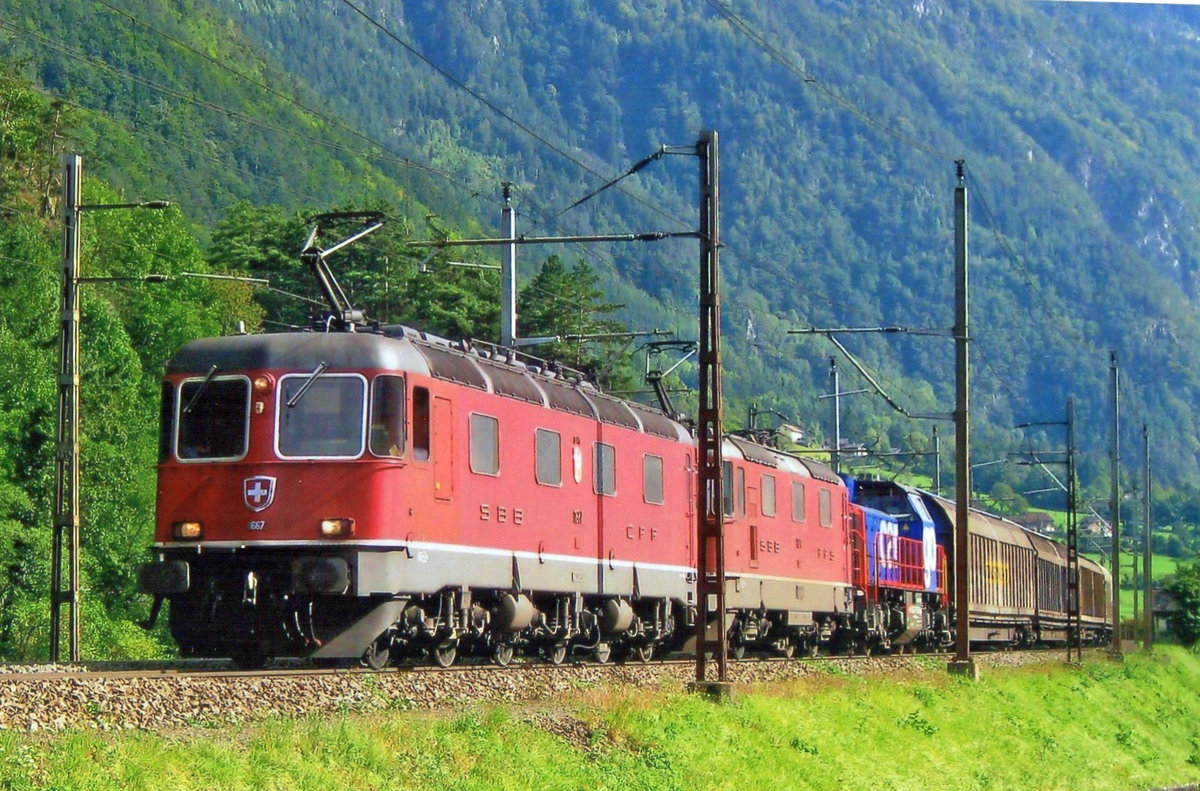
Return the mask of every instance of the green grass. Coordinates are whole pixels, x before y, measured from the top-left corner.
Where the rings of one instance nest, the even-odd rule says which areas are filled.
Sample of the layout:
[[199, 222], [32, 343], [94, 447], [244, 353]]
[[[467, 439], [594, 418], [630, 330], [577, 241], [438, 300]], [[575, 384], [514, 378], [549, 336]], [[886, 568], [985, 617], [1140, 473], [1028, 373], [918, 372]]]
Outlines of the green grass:
[[0, 734], [0, 789], [30, 791], [147, 791], [168, 788], [232, 791], [335, 791], [339, 789], [577, 789], [622, 791], [700, 787], [716, 789], [921, 789], [1127, 789], [1180, 784], [1200, 780], [1200, 656], [1171, 646], [1117, 665], [1102, 660], [1071, 670], [1052, 660], [1042, 667], [1020, 670], [987, 669], [979, 683], [950, 677], [934, 661], [925, 675], [861, 678], [833, 673], [739, 692], [734, 702], [720, 704], [676, 690], [615, 689], [584, 691], [534, 707], [489, 707], [442, 713], [406, 713], [265, 721], [242, 727], [190, 728], [171, 733], [72, 733], [55, 737]]

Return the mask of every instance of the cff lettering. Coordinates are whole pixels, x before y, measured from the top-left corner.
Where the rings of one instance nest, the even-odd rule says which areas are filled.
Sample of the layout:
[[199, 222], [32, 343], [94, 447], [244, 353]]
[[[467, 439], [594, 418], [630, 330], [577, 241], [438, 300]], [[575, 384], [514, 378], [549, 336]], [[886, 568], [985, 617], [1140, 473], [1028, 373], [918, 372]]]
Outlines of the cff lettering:
[[626, 534], [628, 540], [646, 540], [653, 541], [657, 539], [658, 531], [657, 527], [647, 527], [643, 525], [627, 525]]

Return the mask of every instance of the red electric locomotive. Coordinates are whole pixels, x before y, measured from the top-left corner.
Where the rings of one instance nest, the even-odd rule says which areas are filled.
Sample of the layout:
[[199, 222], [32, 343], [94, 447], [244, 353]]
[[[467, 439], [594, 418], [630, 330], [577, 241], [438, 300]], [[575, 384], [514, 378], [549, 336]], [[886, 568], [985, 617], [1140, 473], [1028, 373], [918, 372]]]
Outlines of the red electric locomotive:
[[[690, 428], [656, 409], [607, 396], [581, 378], [547, 363], [520, 360], [510, 351], [449, 342], [408, 328], [368, 325], [347, 303], [312, 234], [304, 254], [333, 310], [320, 331], [204, 339], [185, 345], [169, 363], [163, 385], [154, 560], [139, 571], [140, 588], [155, 596], [154, 614], [168, 601], [170, 631], [185, 656], [226, 657], [251, 667], [275, 655], [358, 660], [377, 668], [402, 656], [427, 655], [446, 667], [463, 651], [507, 664], [518, 650], [560, 663], [574, 650], [607, 662], [614, 649], [647, 661], [658, 648], [682, 648], [695, 630], [696, 442]], [[919, 540], [899, 537], [899, 522], [888, 516], [889, 531], [867, 530], [864, 508], [849, 504], [847, 487], [829, 467], [732, 436], [723, 445], [727, 606], [724, 623], [735, 658], [748, 649], [780, 653], [948, 642], [944, 525]], [[1098, 600], [1105, 580], [1092, 574], [1088, 601]], [[1092, 629], [1104, 626], [1104, 611], [1092, 606]]]
[[[604, 662], [614, 646], [646, 660], [658, 646], [676, 647], [691, 632], [694, 616], [694, 440], [686, 427], [653, 409], [607, 396], [584, 382], [400, 327], [380, 331], [243, 335], [188, 343], [169, 363], [163, 390], [155, 560], [141, 571], [142, 589], [170, 602], [170, 629], [185, 656], [230, 656], [250, 666], [272, 656], [355, 657], [379, 667], [398, 654], [425, 652], [445, 666], [461, 651], [486, 652], [505, 664], [519, 648], [561, 662], [570, 650], [588, 651]], [[854, 606], [845, 488], [830, 469], [742, 440], [726, 443], [730, 632], [735, 650], [764, 645], [789, 654], [851, 625]]]
[[[327, 264], [327, 255], [379, 227], [380, 217], [327, 252], [317, 246], [315, 227], [302, 255], [332, 309], [320, 332], [238, 336], [193, 341], [171, 359], [163, 386], [155, 561], [141, 568], [140, 587], [170, 605], [170, 630], [185, 656], [230, 656], [243, 665], [258, 665], [270, 656], [360, 658], [378, 668], [399, 655], [427, 654], [447, 666], [464, 650], [507, 663], [518, 649], [559, 663], [574, 649], [606, 662], [614, 647], [647, 660], [659, 646], [678, 647], [694, 629], [696, 446], [690, 429], [659, 411], [610, 396], [548, 364], [529, 365], [507, 351], [453, 343], [402, 327], [378, 328], [351, 307]], [[737, 652], [764, 645], [787, 653], [850, 626], [856, 597], [851, 585], [846, 490], [831, 470], [734, 439], [725, 445], [731, 584], [727, 624]]]

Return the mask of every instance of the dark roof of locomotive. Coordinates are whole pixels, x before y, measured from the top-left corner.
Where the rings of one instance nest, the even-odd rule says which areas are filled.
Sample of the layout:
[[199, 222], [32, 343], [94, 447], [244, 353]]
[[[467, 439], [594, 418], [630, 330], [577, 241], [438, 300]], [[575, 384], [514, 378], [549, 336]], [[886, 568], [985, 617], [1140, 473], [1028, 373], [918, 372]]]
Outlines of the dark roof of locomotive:
[[512, 359], [401, 327], [387, 328], [385, 333], [357, 332], [305, 332], [230, 336], [197, 340], [183, 346], [167, 364], [167, 375], [202, 374], [216, 364], [221, 372], [269, 369], [313, 370], [324, 362], [330, 372], [353, 370], [398, 370], [414, 372], [485, 391], [679, 441], [688, 441], [691, 435], [685, 427], [651, 407], [601, 394], [595, 387], [576, 378], [566, 379], [549, 365], [534, 366]]
[[217, 364], [220, 371], [278, 369], [311, 370], [323, 362], [332, 370], [389, 369], [411, 370], [430, 374], [428, 365], [412, 344], [367, 333], [318, 333], [312, 332], [229, 336], [199, 339], [183, 346], [167, 364], [167, 374], [202, 374]]
[[828, 465], [811, 459], [801, 457], [772, 448], [736, 435], [726, 435], [726, 457], [730, 446], [736, 448], [746, 460], [756, 462], [764, 465], [844, 487], [844, 483]]

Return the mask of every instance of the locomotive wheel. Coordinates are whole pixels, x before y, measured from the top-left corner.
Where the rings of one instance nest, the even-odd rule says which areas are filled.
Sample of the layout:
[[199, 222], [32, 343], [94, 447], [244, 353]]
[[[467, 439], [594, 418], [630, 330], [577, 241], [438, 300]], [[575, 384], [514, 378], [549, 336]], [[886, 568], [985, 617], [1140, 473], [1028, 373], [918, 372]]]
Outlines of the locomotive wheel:
[[789, 638], [784, 638], [776, 642], [775, 649], [782, 657], [789, 659], [793, 657], [795, 653], [795, 642]]
[[366, 667], [378, 671], [387, 667], [391, 659], [390, 635], [386, 634], [381, 636], [371, 643], [364, 652], [361, 660]]
[[746, 651], [745, 645], [741, 643], [737, 643], [737, 644], [730, 646], [729, 655], [736, 660], [741, 660], [744, 658]]
[[606, 664], [611, 660], [612, 652], [611, 646], [607, 643], [599, 643], [593, 652], [593, 657], [598, 664]]
[[820, 643], [817, 638], [805, 643], [805, 652], [809, 658], [816, 658], [819, 654]]
[[647, 663], [651, 661], [654, 653], [654, 643], [638, 644], [634, 649], [634, 656], [642, 663]]
[[556, 643], [547, 650], [546, 654], [546, 658], [549, 663], [556, 666], [561, 664], [566, 660], [568, 646], [565, 641]]
[[506, 666], [510, 664], [513, 658], [514, 652], [514, 646], [510, 643], [498, 643], [493, 647], [492, 658], [495, 663], [500, 666]]
[[447, 641], [440, 644], [433, 649], [433, 656], [437, 665], [443, 668], [448, 668], [454, 663], [457, 656], [457, 644], [452, 641]]

